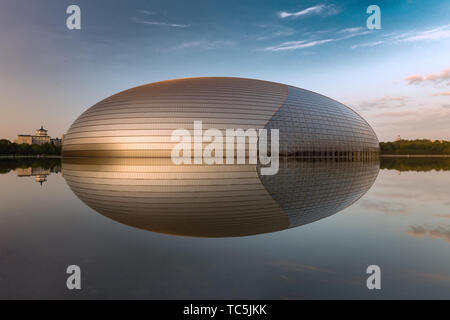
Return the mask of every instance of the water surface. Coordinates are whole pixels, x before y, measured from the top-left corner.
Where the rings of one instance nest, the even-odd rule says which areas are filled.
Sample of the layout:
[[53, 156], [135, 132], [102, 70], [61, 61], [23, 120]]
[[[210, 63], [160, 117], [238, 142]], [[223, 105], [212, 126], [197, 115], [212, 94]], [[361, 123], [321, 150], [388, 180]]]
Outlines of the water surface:
[[[230, 173], [222, 174], [195, 171], [191, 178], [176, 176], [176, 188], [167, 176], [158, 178], [151, 175], [153, 164], [117, 164], [61, 163], [57, 160], [0, 160], [0, 298], [178, 298], [281, 299], [340, 298], [450, 298], [450, 159], [404, 159], [382, 159], [378, 173], [378, 164], [332, 163], [325, 162], [288, 164], [274, 177], [258, 177], [256, 168], [243, 167], [236, 180], [230, 180]], [[80, 265], [82, 272], [82, 290], [67, 291], [65, 269], [72, 264]], [[366, 286], [366, 267], [372, 264], [380, 265], [382, 273], [382, 290], [368, 290]], [[205, 189], [211, 191], [208, 198], [200, 195]], [[234, 219], [227, 219], [229, 213], [235, 213]], [[166, 168], [163, 164], [156, 164], [159, 170]], [[308, 217], [297, 212], [311, 212]], [[170, 208], [171, 219], [165, 219]], [[128, 183], [115, 183], [124, 178]]]

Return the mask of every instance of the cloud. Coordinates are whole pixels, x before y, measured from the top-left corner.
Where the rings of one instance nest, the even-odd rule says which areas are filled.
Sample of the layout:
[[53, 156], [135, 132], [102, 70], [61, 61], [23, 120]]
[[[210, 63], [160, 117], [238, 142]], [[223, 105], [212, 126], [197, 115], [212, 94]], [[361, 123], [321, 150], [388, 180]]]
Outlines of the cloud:
[[450, 38], [450, 23], [436, 28], [424, 31], [417, 32], [411, 33], [406, 33], [396, 36], [395, 40], [406, 42], [418, 41], [431, 40], [440, 40]]
[[432, 96], [450, 96], [450, 91], [446, 92], [444, 92], [436, 93], [432, 94]]
[[360, 110], [368, 110], [376, 108], [378, 109], [387, 108], [401, 107], [405, 106], [408, 99], [408, 97], [404, 96], [384, 96], [384, 97], [368, 100], [362, 101], [358, 106]]
[[234, 41], [222, 40], [211, 41], [203, 40], [195, 40], [197, 41], [193, 41], [183, 42], [179, 44], [169, 48], [163, 49], [160, 51], [174, 51], [192, 49], [209, 50], [221, 48], [234, 45]]
[[270, 51], [274, 52], [299, 49], [311, 47], [329, 42], [334, 41], [336, 40], [334, 39], [326, 39], [322, 40], [310, 41], [305, 40], [295, 41], [284, 42], [278, 45], [264, 48], [264, 51]]
[[412, 84], [419, 84], [422, 80], [423, 82], [423, 77], [421, 75], [415, 74], [417, 75], [412, 75], [405, 78], [405, 80], [409, 81], [410, 86]]
[[181, 28], [185, 28], [190, 27], [190, 25], [184, 24], [179, 24], [162, 22], [152, 21], [142, 19], [135, 17], [132, 18], [132, 19], [135, 23], [147, 25], [154, 25], [168, 27]]
[[445, 108], [450, 109], [450, 104], [445, 104], [441, 105], [441, 107]]
[[445, 241], [450, 243], [450, 229], [447, 229], [441, 226], [432, 228], [420, 226], [413, 226], [408, 230], [408, 234], [414, 237], [419, 238], [432, 238], [441, 239]]
[[359, 32], [363, 30], [363, 28], [361, 27], [351, 27], [353, 28], [349, 28], [343, 29], [337, 32], [342, 33], [348, 33]]
[[314, 36], [321, 35], [326, 33], [330, 33], [335, 30], [331, 29], [323, 29], [325, 30], [320, 30], [304, 32], [303, 35], [304, 36]]
[[[396, 43], [415, 42], [420, 41], [441, 40], [445, 39], [450, 38], [450, 24], [423, 31], [418, 31], [399, 33], [395, 32], [393, 33], [385, 34], [381, 40], [365, 43], [359, 45], [355, 45], [350, 48], [354, 49], [360, 47], [371, 47], [382, 44], [391, 43]], [[353, 28], [348, 28], [340, 31], [355, 29]], [[415, 79], [412, 77], [413, 84]], [[419, 75], [414, 75], [414, 77]]]
[[360, 43], [362, 44], [353, 45], [352, 44], [351, 49], [354, 49], [360, 47], [372, 47], [377, 46], [384, 43], [384, 41], [372, 41], [374, 42]]
[[363, 32], [355, 33], [347, 35], [342, 37], [317, 40], [306, 40], [290, 41], [281, 43], [281, 44], [264, 48], [263, 51], [268, 51], [273, 52], [293, 50], [300, 49], [308, 48], [327, 43], [339, 41], [347, 39], [354, 37], [368, 34], [371, 31], [365, 31]]
[[417, 74], [406, 77], [405, 80], [407, 80], [409, 85], [415, 84], [419, 84], [427, 82], [432, 82], [437, 83], [448, 80], [450, 79], [450, 68], [446, 68], [442, 72], [427, 74], [429, 75], [424, 76]]
[[147, 10], [139, 10], [139, 13], [146, 15], [152, 15], [155, 13]]
[[319, 4], [314, 6], [313, 6], [297, 12], [292, 12], [292, 13], [284, 11], [283, 11], [279, 13], [279, 17], [285, 19], [283, 18], [294, 17], [299, 17], [311, 15], [315, 15], [328, 16], [334, 15], [340, 12], [340, 11], [335, 5], [331, 4]]
[[285, 37], [293, 34], [293, 31], [291, 30], [286, 30], [282, 31], [278, 31], [274, 32], [273, 33], [258, 37], [255, 39], [260, 41], [262, 40], [266, 40], [278, 37]]

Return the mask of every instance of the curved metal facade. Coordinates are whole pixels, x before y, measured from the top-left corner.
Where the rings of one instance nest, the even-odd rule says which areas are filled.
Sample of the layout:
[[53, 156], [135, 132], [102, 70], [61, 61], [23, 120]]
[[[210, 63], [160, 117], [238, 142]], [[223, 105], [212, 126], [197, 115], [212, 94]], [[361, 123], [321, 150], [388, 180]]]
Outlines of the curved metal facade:
[[368, 191], [376, 179], [379, 169], [379, 161], [338, 161], [323, 159], [291, 159], [281, 162], [279, 174], [270, 176], [261, 176], [257, 165], [174, 165], [169, 158], [147, 158], [143, 159], [119, 158], [64, 158], [62, 162], [62, 173], [71, 190], [86, 204], [99, 213], [120, 223], [146, 230], [163, 233], [199, 237], [226, 237], [243, 236], [278, 231], [310, 223], [334, 214], [352, 204]]
[[176, 143], [171, 141], [171, 135], [174, 129], [193, 130], [194, 121], [202, 120], [204, 130], [215, 128], [225, 131], [226, 128], [258, 129], [269, 128], [280, 129], [280, 154], [313, 157], [368, 158], [379, 152], [378, 140], [374, 132], [367, 122], [351, 109], [336, 101], [316, 93], [287, 85], [259, 80], [236, 78], [190, 78], [158, 82], [126, 90], [103, 100], [85, 111], [72, 125], [65, 136], [63, 144], [63, 156], [112, 157], [170, 157], [172, 148]]

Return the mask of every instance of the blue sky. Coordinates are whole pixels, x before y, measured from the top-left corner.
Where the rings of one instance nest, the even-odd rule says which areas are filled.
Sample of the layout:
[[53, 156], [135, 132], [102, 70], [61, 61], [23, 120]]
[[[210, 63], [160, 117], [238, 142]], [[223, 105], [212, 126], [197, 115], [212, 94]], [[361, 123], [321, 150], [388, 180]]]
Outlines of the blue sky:
[[[398, 133], [405, 138], [450, 139], [450, 1], [442, 1], [188, 1], [31, 1], [17, 0], [0, 2], [0, 67], [0, 105], [3, 115], [0, 119], [0, 136], [12, 139], [18, 133], [30, 133], [42, 123], [53, 137], [62, 134], [82, 111], [105, 97], [128, 88], [147, 83], [174, 78], [200, 76], [229, 76], [255, 78], [284, 83], [315, 91], [347, 104], [368, 120], [382, 141], [395, 139]], [[66, 25], [66, 7], [75, 3], [81, 7], [81, 30], [67, 30]], [[368, 30], [366, 26], [366, 7], [376, 3], [381, 9], [381, 30]]]

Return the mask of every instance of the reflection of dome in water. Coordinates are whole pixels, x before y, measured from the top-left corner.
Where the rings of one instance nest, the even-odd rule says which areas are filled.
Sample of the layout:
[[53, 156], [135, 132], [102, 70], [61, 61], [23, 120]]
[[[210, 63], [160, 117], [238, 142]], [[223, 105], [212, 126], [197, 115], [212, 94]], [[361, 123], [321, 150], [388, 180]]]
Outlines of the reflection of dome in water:
[[214, 77], [216, 78], [193, 78], [164, 81], [141, 86], [120, 92], [97, 103], [78, 117], [65, 135], [62, 152], [64, 156], [168, 157], [175, 143], [170, 138], [173, 130], [183, 128], [192, 131], [194, 121], [202, 121], [204, 130], [215, 128], [222, 130], [240, 128], [245, 129], [280, 129], [280, 154], [294, 154], [302, 156], [312, 156], [350, 158], [368, 157], [379, 151], [378, 140], [374, 132], [367, 122], [351, 109], [332, 99], [310, 91], [278, 83], [251, 79]]
[[212, 237], [242, 236], [276, 231], [312, 222], [333, 214], [352, 204], [370, 188], [378, 174], [379, 164], [374, 161], [347, 161], [343, 162], [323, 161], [308, 162], [302, 161], [281, 161], [279, 174], [271, 176], [259, 176], [257, 165], [173, 165], [170, 159], [97, 159], [87, 158], [83, 159], [65, 158], [62, 164], [63, 175], [73, 192], [85, 203], [98, 212], [114, 220], [127, 225], [156, 232], [189, 236]]

